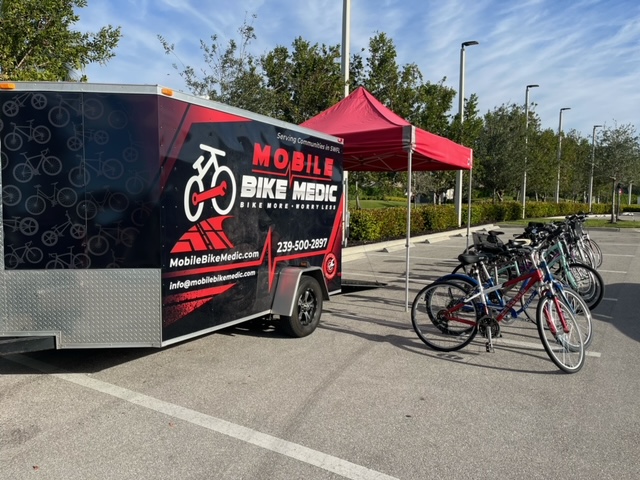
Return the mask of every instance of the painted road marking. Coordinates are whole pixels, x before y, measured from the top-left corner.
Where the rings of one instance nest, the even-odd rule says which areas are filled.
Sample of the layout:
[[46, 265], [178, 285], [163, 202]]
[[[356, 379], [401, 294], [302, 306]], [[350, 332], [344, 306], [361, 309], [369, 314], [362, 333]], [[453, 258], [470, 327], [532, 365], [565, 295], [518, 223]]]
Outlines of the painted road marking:
[[[511, 340], [502, 338], [498, 341], [494, 342], [497, 346], [501, 344], [535, 349], [539, 350], [543, 350], [544, 348], [541, 343], [523, 342], [524, 341]], [[595, 352], [586, 350], [585, 355], [587, 356], [601, 358], [601, 352]]]
[[398, 480], [398, 479], [336, 457], [236, 424], [142, 394], [97, 379], [91, 378], [84, 374], [66, 373], [56, 373], [53, 367], [47, 364], [22, 355], [16, 355], [6, 359], [50, 375], [57, 378], [89, 389], [115, 397], [125, 401], [190, 423], [233, 438], [289, 457], [350, 479], [359, 480]]

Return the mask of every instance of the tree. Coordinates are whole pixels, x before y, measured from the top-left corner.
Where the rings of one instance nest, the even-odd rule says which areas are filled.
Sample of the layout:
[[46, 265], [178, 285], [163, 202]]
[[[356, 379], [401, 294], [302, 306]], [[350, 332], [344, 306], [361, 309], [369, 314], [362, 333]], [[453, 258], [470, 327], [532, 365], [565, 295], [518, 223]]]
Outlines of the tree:
[[[180, 68], [177, 63], [172, 64], [193, 94], [199, 96], [204, 96], [212, 100], [267, 115], [272, 111], [272, 101], [265, 87], [260, 66], [260, 60], [249, 51], [250, 43], [257, 38], [252, 25], [246, 18], [238, 30], [240, 38], [238, 42], [232, 38], [226, 47], [222, 46], [216, 34], [210, 36], [210, 45], [200, 39], [200, 47], [202, 51], [205, 66], [198, 69], [183, 64], [176, 51], [175, 46], [161, 35], [157, 36], [163, 47], [166, 54], [175, 56], [180, 63]], [[257, 17], [252, 15], [252, 20]]]
[[557, 160], [558, 138], [553, 129], [546, 129], [540, 132], [535, 132], [530, 129], [528, 138], [527, 165], [527, 171], [528, 193], [534, 193], [537, 200], [545, 200], [554, 196], [557, 179]]
[[589, 141], [583, 137], [575, 130], [571, 130], [563, 140], [562, 146], [560, 194], [562, 198], [585, 203], [588, 201], [588, 191], [590, 171], [591, 153], [591, 146]]
[[274, 105], [276, 109], [272, 115], [282, 120], [298, 124], [305, 121], [338, 102], [342, 98], [344, 89], [344, 82], [341, 75], [339, 59], [340, 55], [339, 46], [313, 45], [299, 37], [294, 40], [292, 45], [293, 49], [291, 53], [284, 47], [280, 46], [262, 57], [261, 62], [269, 91], [274, 95], [275, 100]]
[[[2, 0], [0, 10], [0, 79], [6, 80], [55, 81], [71, 80], [75, 72], [81, 71], [88, 65], [94, 63], [104, 64], [114, 56], [113, 52], [121, 38], [120, 27], [115, 28], [110, 25], [102, 28], [96, 33], [83, 33], [70, 29], [80, 19], [73, 9], [87, 7], [87, 0]], [[79, 80], [86, 81], [84, 74]]]
[[[638, 172], [638, 164], [640, 161], [640, 150], [638, 142], [639, 140], [634, 126], [628, 124], [604, 129], [601, 134], [602, 142], [598, 152], [598, 161], [596, 167], [596, 173], [600, 183], [606, 185], [607, 181], [612, 188], [612, 201], [615, 196], [615, 187], [619, 182], [626, 183], [635, 179]], [[615, 223], [615, 215], [612, 207], [611, 221]]]
[[504, 104], [485, 115], [483, 131], [477, 142], [476, 153], [475, 157], [478, 161], [478, 176], [480, 184], [494, 196], [500, 199], [505, 191], [519, 191], [522, 181], [524, 150], [524, 114], [522, 105], [513, 104], [509, 105]]

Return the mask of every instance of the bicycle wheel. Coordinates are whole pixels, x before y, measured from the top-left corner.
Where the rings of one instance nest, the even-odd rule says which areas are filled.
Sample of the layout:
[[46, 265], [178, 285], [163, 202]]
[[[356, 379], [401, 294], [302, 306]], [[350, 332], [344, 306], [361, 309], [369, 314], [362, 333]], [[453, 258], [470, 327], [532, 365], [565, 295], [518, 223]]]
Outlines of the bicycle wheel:
[[470, 343], [477, 333], [477, 326], [478, 312], [474, 302], [463, 302], [467, 292], [460, 284], [452, 282], [435, 282], [421, 290], [416, 296], [413, 302], [411, 314], [413, 327], [418, 336], [427, 346], [439, 351], [453, 351], [461, 349]]
[[586, 239], [585, 244], [591, 251], [593, 255], [595, 261], [594, 268], [598, 268], [602, 265], [603, 257], [602, 251], [599, 245], [595, 241], [590, 239]]
[[88, 250], [92, 255], [96, 256], [100, 256], [106, 254], [110, 246], [109, 240], [99, 234], [92, 237], [88, 240], [87, 245]]
[[[556, 297], [543, 294], [538, 304], [536, 312], [538, 333], [545, 350], [551, 360], [558, 368], [567, 373], [575, 373], [581, 369], [584, 364], [585, 359], [584, 346], [581, 334], [573, 313]], [[561, 318], [564, 318], [567, 328], [565, 332]]]
[[36, 264], [40, 262], [41, 261], [43, 257], [43, 253], [41, 249], [36, 247], [32, 247], [28, 249], [27, 250], [25, 254], [27, 261], [32, 264]]
[[47, 204], [45, 200], [36, 194], [31, 196], [26, 199], [25, 203], [25, 207], [28, 212], [32, 215], [38, 216], [44, 212], [46, 208]]
[[22, 194], [19, 188], [14, 185], [4, 185], [2, 192], [2, 200], [4, 205], [9, 206], [14, 206], [18, 204], [22, 198]]
[[21, 263], [21, 259], [18, 255], [14, 253], [10, 253], [5, 256], [5, 265], [6, 269], [14, 269]]
[[88, 269], [91, 263], [91, 260], [89, 256], [83, 253], [79, 253], [72, 258], [72, 267], [70, 268], [79, 269]]
[[579, 263], [570, 263], [564, 271], [563, 269], [557, 277], [562, 283], [578, 293], [584, 299], [590, 310], [595, 309], [600, 303], [604, 295], [605, 285], [602, 276], [593, 268], [587, 265]]
[[70, 119], [70, 115], [68, 111], [63, 106], [57, 106], [50, 109], [48, 116], [49, 122], [56, 127], [64, 127], [69, 123]]
[[91, 220], [97, 215], [98, 211], [98, 207], [93, 201], [89, 200], [82, 200], [77, 204], [76, 208], [76, 212], [79, 217], [84, 220]]
[[13, 170], [13, 176], [16, 181], [23, 183], [29, 182], [33, 178], [34, 174], [33, 169], [28, 163], [20, 163], [15, 166]]
[[82, 188], [88, 185], [91, 179], [90, 174], [85, 167], [81, 166], [77, 166], [70, 169], [68, 176], [70, 182], [74, 187]]
[[576, 292], [569, 288], [564, 288], [564, 298], [560, 297], [563, 302], [571, 309], [583, 339], [584, 348], [587, 349], [591, 344], [593, 337], [592, 317], [590, 309], [582, 297]]
[[49, 156], [44, 159], [42, 165], [43, 171], [50, 176], [54, 176], [61, 172], [62, 168], [62, 164], [61, 160], [57, 157], [53, 156]]
[[65, 208], [69, 208], [77, 204], [77, 196], [76, 192], [72, 189], [68, 187], [64, 187], [59, 190], [56, 198], [58, 203]]

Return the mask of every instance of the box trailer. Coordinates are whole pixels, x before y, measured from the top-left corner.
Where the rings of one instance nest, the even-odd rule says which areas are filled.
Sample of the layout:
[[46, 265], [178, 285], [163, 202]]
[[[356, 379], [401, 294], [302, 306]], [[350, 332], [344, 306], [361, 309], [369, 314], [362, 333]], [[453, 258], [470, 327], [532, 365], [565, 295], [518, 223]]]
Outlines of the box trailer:
[[0, 346], [0, 352], [15, 351], [18, 339], [32, 348], [162, 347], [252, 319], [270, 318], [278, 322], [289, 335], [300, 337], [311, 334], [319, 322], [323, 302], [340, 289], [343, 197], [342, 143], [335, 137], [158, 86], [147, 86], [44, 82], [17, 82], [0, 84], [0, 154], [2, 158], [2, 228], [0, 232]]

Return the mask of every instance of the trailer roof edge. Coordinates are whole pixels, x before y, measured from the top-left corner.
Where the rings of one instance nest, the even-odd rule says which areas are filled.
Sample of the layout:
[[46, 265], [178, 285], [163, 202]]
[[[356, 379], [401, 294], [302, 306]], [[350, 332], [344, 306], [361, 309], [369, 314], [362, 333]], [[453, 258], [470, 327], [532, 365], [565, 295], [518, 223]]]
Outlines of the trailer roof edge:
[[270, 117], [187, 93], [181, 92], [166, 86], [146, 84], [122, 84], [78, 82], [31, 82], [17, 81], [15, 82], [2, 82], [11, 85], [11, 90], [20, 91], [44, 91], [78, 93], [110, 93], [143, 94], [165, 96], [190, 103], [216, 109], [224, 112], [257, 120], [287, 129], [291, 129], [307, 133], [313, 136], [342, 144], [343, 140], [338, 137]]

